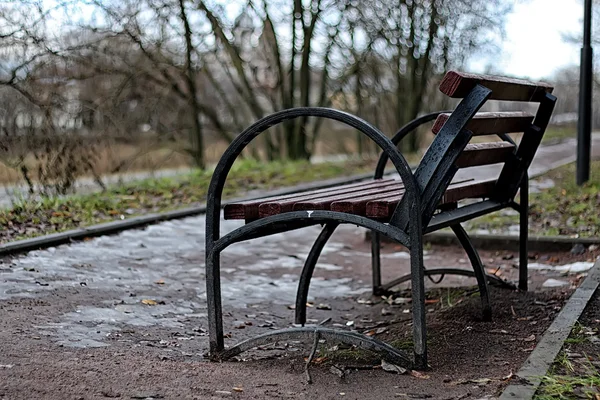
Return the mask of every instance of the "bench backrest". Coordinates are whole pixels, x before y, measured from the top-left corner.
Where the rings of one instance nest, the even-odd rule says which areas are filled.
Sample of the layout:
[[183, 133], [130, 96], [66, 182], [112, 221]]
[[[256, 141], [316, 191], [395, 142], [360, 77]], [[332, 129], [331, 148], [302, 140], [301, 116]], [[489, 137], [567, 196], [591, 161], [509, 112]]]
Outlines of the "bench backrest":
[[[513, 199], [522, 181], [526, 179], [527, 171], [544, 134], [554, 107], [556, 99], [551, 93], [553, 88], [547, 84], [501, 77], [470, 74], [450, 71], [444, 77], [439, 87], [440, 91], [452, 98], [464, 98], [451, 114], [442, 114], [437, 117], [432, 130], [436, 136], [415, 172], [415, 177], [421, 190], [422, 201], [421, 214], [423, 218], [423, 226], [427, 225], [446, 189], [459, 168], [500, 163], [504, 163], [492, 195], [493, 199], [504, 203]], [[538, 102], [539, 106], [536, 115], [521, 112], [476, 113], [487, 100], [495, 100], [529, 102]], [[406, 204], [400, 204], [392, 220], [392, 222], [405, 229], [408, 224], [408, 208]], [[472, 136], [496, 135], [503, 139], [502, 143], [468, 144]], [[524, 132], [518, 147], [507, 134]]]

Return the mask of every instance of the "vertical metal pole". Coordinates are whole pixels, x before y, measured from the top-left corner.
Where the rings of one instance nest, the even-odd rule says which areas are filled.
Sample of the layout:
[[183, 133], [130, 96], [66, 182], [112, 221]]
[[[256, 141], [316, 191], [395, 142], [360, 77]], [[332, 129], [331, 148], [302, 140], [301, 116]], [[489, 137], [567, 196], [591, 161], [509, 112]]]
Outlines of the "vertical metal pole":
[[519, 289], [523, 291], [528, 291], [528, 231], [529, 187], [528, 174], [526, 174], [520, 187], [520, 217], [519, 260]]
[[418, 370], [424, 370], [428, 368], [427, 359], [426, 313], [425, 302], [424, 271], [423, 258], [423, 242], [420, 209], [419, 204], [413, 204], [410, 210], [410, 220], [409, 224], [410, 246], [411, 274], [412, 307], [413, 319], [413, 340], [415, 367]]
[[578, 131], [577, 158], [577, 165], [576, 180], [578, 185], [582, 185], [589, 180], [590, 166], [591, 136], [592, 96], [592, 66], [593, 50], [591, 46], [591, 38], [592, 0], [585, 0], [584, 7], [584, 27], [583, 46], [581, 50], [580, 81], [579, 106]]
[[380, 254], [381, 242], [380, 234], [373, 230], [371, 233], [371, 241], [372, 263], [372, 291], [373, 295], [378, 295], [382, 294], [381, 291], [381, 258]]

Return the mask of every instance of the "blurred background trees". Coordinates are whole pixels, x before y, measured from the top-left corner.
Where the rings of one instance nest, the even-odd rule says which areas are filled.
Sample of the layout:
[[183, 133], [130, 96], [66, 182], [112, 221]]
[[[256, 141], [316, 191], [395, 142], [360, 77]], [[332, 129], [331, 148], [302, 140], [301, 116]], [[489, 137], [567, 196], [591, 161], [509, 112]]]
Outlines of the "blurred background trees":
[[[237, 1], [197, 0], [26, 0], [20, 2], [0, 1], [0, 125], [0, 163], [33, 185], [34, 180], [52, 182], [51, 189], [59, 193], [69, 191], [78, 175], [94, 175], [100, 185], [102, 174], [132, 169], [193, 164], [202, 169], [216, 161], [228, 143], [249, 124], [275, 111], [299, 106], [334, 107], [362, 116], [390, 135], [404, 123], [425, 112], [450, 106], [436, 92], [436, 85], [446, 70], [463, 67], [468, 58], [478, 52], [492, 52], [502, 35], [504, 20], [512, 2], [499, 0], [253, 0]], [[289, 159], [309, 159], [313, 156], [349, 152], [365, 154], [375, 149], [361, 137], [322, 120], [298, 119], [273, 128], [246, 155], [262, 160]], [[404, 144], [406, 152], [419, 151], [419, 137], [415, 135]]]

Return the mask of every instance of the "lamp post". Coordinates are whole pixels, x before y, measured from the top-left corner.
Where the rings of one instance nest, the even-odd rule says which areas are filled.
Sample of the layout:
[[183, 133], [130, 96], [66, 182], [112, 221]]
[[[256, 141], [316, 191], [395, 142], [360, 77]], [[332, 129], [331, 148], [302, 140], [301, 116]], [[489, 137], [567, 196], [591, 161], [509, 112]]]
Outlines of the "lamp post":
[[578, 185], [582, 185], [589, 180], [590, 168], [591, 134], [592, 98], [592, 64], [593, 50], [591, 46], [591, 34], [592, 4], [592, 0], [585, 0], [584, 5], [584, 27], [583, 46], [581, 50], [580, 77], [579, 106], [578, 129], [577, 156], [577, 163], [576, 180]]

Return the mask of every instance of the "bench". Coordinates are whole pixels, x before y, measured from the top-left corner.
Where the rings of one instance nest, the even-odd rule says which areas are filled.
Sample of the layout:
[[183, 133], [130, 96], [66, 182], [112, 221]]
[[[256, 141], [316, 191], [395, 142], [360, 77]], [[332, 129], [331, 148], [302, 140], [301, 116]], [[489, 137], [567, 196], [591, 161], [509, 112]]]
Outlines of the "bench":
[[[498, 77], [468, 74], [451, 71], [444, 76], [439, 88], [446, 96], [462, 99], [454, 111], [431, 113], [418, 118], [404, 126], [390, 139], [368, 122], [344, 112], [322, 108], [298, 108], [281, 111], [263, 118], [242, 132], [230, 145], [217, 165], [209, 187], [206, 218], [206, 274], [211, 360], [224, 360], [257, 346], [275, 341], [304, 338], [315, 341], [319, 338], [337, 340], [379, 352], [385, 360], [410, 368], [427, 369], [424, 276], [433, 274], [458, 273], [475, 276], [479, 288], [484, 319], [492, 318], [487, 276], [479, 256], [461, 222], [510, 207], [520, 213], [519, 289], [527, 291], [528, 169], [544, 134], [556, 101], [548, 84]], [[227, 175], [235, 160], [250, 141], [269, 128], [286, 120], [311, 116], [332, 119], [354, 128], [374, 141], [382, 150], [373, 180], [306, 192], [266, 198], [224, 205], [223, 213], [224, 219], [245, 219], [244, 225], [221, 237], [220, 228], [223, 189]], [[322, 250], [339, 224], [352, 224], [371, 230], [372, 252], [372, 282], [374, 295], [383, 293], [402, 282], [411, 281], [414, 353], [411, 357], [379, 340], [349, 331], [306, 325], [306, 304], [311, 277]], [[242, 342], [226, 349], [224, 345], [220, 281], [220, 253], [231, 244], [249, 239], [276, 234], [318, 224], [324, 226], [307, 257], [299, 280], [295, 320], [297, 327], [273, 331]], [[469, 257], [473, 271], [447, 269], [427, 270], [423, 264], [423, 234], [451, 227]], [[410, 253], [411, 274], [386, 283], [381, 282], [380, 242], [382, 235], [408, 248]], [[436, 136], [413, 173], [397, 146], [403, 138], [420, 126], [435, 120], [432, 130]], [[525, 112], [477, 112], [489, 100], [528, 102], [539, 103], [535, 116]], [[460, 169], [497, 164], [498, 177], [490, 180], [479, 180], [456, 174]], [[384, 178], [384, 170], [389, 160], [393, 165], [398, 177]], [[492, 135], [496, 141], [469, 143], [473, 136]], [[518, 145], [508, 133], [523, 133]], [[520, 191], [519, 204], [514, 200]]]

